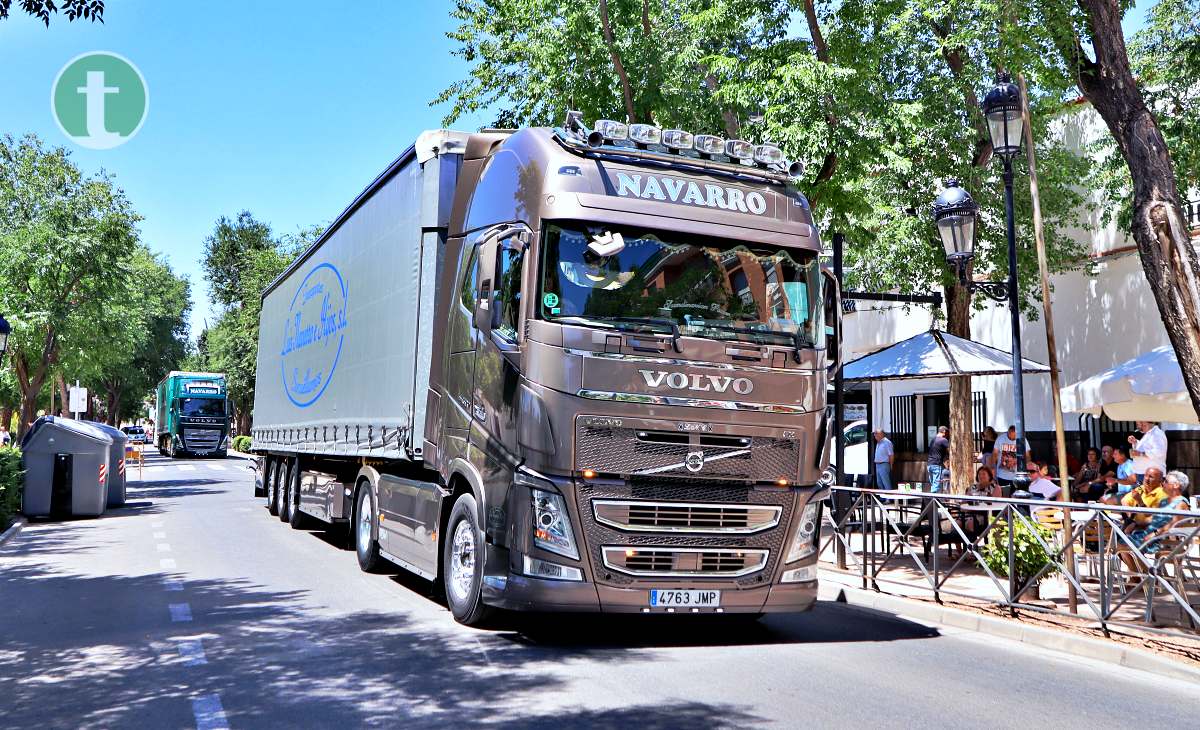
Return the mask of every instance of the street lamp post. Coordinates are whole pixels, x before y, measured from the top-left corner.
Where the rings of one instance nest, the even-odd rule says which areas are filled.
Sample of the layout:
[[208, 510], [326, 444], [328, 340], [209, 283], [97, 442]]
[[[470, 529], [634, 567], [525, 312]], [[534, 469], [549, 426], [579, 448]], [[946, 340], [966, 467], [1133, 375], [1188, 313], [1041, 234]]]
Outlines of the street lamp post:
[[978, 206], [956, 180], [948, 180], [945, 188], [934, 202], [934, 216], [947, 258], [956, 270], [960, 283], [972, 291], [979, 291], [995, 301], [1009, 303], [1012, 338], [1011, 352], [1014, 395], [1014, 424], [1017, 430], [1015, 488], [1024, 489], [1028, 484], [1025, 460], [1025, 441], [1020, 316], [1018, 303], [1017, 262], [1013, 197], [1013, 158], [1020, 152], [1023, 126], [1021, 98], [1018, 87], [1005, 75], [985, 97], [982, 106], [992, 141], [993, 150], [1003, 160], [1009, 273], [1006, 282], [973, 282], [967, 275], [968, 264], [974, 255], [975, 224]]

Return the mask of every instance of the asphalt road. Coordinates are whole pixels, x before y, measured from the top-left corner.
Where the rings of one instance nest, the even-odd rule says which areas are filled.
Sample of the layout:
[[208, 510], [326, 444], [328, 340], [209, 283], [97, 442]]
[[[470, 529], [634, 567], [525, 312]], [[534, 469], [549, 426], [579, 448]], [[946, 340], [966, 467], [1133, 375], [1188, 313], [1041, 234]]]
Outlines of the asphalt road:
[[254, 497], [248, 462], [239, 459], [171, 461], [150, 456], [144, 482], [131, 486], [128, 506], [99, 519], [32, 523], [0, 552], [0, 728], [144, 727], [395, 727], [646, 728], [779, 726], [974, 727], [1186, 728], [1195, 724], [1196, 686], [959, 631], [940, 630], [892, 616], [823, 601], [809, 614], [771, 617], [751, 626], [689, 617], [570, 618], [547, 616], [508, 621], [486, 632], [460, 627], [430, 595], [429, 584], [399, 572], [369, 576], [324, 531], [294, 530], [271, 516]]

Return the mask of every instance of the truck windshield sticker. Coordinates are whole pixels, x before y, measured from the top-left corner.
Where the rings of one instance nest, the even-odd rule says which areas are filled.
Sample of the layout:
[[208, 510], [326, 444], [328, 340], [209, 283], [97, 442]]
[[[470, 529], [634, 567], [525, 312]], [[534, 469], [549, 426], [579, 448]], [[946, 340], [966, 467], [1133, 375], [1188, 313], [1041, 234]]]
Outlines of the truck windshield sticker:
[[768, 207], [767, 199], [761, 192], [709, 183], [699, 183], [685, 179], [645, 174], [630, 174], [618, 171], [616, 175], [616, 195], [623, 197], [631, 197], [748, 213], [755, 215], [765, 215]]
[[559, 300], [558, 294], [548, 292], [543, 295], [543, 304], [545, 307], [552, 308], [557, 307]]
[[282, 383], [287, 397], [294, 405], [303, 408], [315, 403], [325, 391], [332, 379], [340, 357], [347, 325], [347, 288], [339, 272], [332, 264], [322, 263], [313, 268], [305, 277], [294, 295], [284, 322], [283, 343], [280, 351]]

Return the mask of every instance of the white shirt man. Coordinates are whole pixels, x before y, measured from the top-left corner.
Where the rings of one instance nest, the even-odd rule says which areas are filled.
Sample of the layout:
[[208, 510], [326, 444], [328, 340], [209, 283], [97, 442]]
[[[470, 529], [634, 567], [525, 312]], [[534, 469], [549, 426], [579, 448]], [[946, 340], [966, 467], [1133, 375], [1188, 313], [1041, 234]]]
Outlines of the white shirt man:
[[1152, 422], [1140, 421], [1136, 424], [1143, 435], [1140, 440], [1131, 435], [1127, 438], [1131, 446], [1130, 452], [1133, 459], [1133, 470], [1141, 482], [1148, 468], [1156, 467], [1166, 473], [1167, 439], [1165, 434], [1159, 426]]
[[1027, 465], [1031, 482], [1029, 486], [1029, 491], [1033, 494], [1043, 499], [1050, 500], [1058, 499], [1057, 498], [1061, 491], [1060, 486], [1046, 477], [1040, 468], [1035, 464], [1031, 463]]
[[891, 472], [894, 462], [895, 451], [893, 443], [886, 436], [882, 429], [877, 429], [874, 433], [876, 444], [873, 461], [877, 489], [892, 490]]

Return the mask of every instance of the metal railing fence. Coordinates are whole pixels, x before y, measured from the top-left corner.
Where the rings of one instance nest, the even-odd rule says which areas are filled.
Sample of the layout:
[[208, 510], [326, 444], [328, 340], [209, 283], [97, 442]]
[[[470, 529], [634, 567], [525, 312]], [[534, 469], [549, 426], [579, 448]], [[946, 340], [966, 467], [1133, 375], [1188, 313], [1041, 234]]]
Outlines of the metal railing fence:
[[[839, 569], [856, 569], [865, 588], [880, 590], [882, 583], [927, 589], [939, 603], [945, 595], [990, 602], [1004, 607], [1097, 620], [1106, 633], [1110, 624], [1198, 636], [1200, 594], [1200, 512], [1028, 499], [1017, 499], [834, 486], [824, 515], [820, 547], [822, 561], [837, 560]], [[1128, 533], [1136, 515], [1184, 518], [1158, 540], [1157, 551], [1149, 552]], [[1041, 579], [1060, 573], [1080, 600], [1077, 613], [1047, 602], [1033, 603]], [[1034, 562], [1042, 565], [1031, 575], [1021, 575], [1020, 563], [1041, 550]], [[966, 577], [985, 578], [986, 591], [964, 585]], [[1163, 620], [1164, 603], [1177, 609], [1178, 621]], [[917, 581], [894, 575], [915, 567]], [[956, 558], [949, 552], [955, 545], [961, 549]]]

